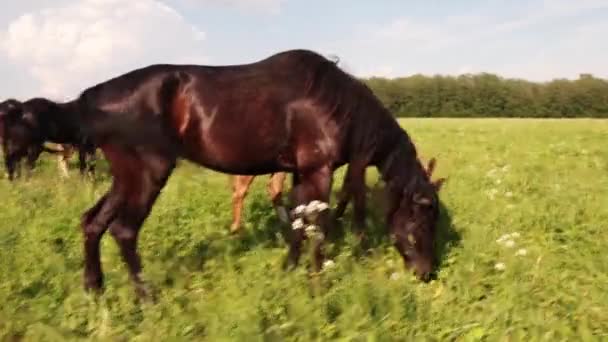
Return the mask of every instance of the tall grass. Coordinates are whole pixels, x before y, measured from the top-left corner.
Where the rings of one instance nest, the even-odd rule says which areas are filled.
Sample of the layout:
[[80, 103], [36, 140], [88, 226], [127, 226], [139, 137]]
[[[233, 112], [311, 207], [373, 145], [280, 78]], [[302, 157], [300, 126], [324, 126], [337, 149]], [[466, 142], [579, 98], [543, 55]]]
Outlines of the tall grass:
[[[316, 288], [306, 272], [308, 258], [294, 273], [280, 270], [286, 251], [283, 231], [264, 189], [268, 176], [258, 177], [246, 201], [244, 234], [234, 238], [227, 233], [231, 218], [229, 177], [183, 162], [172, 176], [142, 230], [140, 244], [146, 280], [160, 292], [157, 304], [136, 303], [134, 292], [116, 246], [108, 234], [102, 242], [102, 256], [107, 290], [97, 301], [82, 290], [82, 238], [78, 227], [80, 216], [110, 185], [106, 176], [94, 184], [78, 179], [75, 167], [71, 179], [59, 180], [54, 158], [45, 158], [32, 178], [12, 184], [0, 178], [0, 337], [4, 340], [72, 340], [85, 339], [118, 341], [185, 340], [301, 341], [337, 339], [346, 341], [431, 340], [503, 340], [507, 341], [608, 340], [608, 144], [608, 121], [595, 120], [500, 120], [414, 119], [402, 121], [425, 160], [433, 156], [438, 160], [436, 175], [449, 177], [441, 192], [442, 215], [438, 245], [441, 263], [437, 279], [426, 285], [415, 280], [401, 261], [384, 232], [378, 189], [382, 187], [373, 168], [368, 171], [371, 250], [361, 251], [350, 232], [351, 212], [347, 211], [343, 224], [346, 234], [333, 236], [327, 250], [336, 265], [322, 273]], [[337, 172], [334, 188], [341, 187], [343, 168]]]

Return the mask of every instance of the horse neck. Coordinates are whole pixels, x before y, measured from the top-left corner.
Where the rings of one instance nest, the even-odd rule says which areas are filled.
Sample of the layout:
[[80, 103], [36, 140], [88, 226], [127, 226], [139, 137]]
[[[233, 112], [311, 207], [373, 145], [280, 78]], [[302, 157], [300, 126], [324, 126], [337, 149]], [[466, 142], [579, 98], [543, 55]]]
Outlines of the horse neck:
[[417, 156], [417, 152], [413, 144], [404, 131], [396, 143], [390, 145], [390, 147], [384, 154], [378, 163], [378, 168], [385, 183], [389, 185], [389, 188], [399, 191], [407, 190], [414, 191], [423, 181], [426, 174], [424, 169], [420, 161]]

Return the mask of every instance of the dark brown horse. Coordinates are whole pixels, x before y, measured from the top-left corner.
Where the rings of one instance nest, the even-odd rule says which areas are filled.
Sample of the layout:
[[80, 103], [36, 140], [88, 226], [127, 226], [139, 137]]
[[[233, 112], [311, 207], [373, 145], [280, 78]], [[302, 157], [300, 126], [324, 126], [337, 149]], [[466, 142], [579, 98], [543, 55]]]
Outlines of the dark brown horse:
[[[220, 172], [238, 175], [259, 175], [277, 172], [293, 173], [292, 197], [294, 206], [316, 200], [328, 202], [334, 170], [340, 165], [349, 164], [348, 178], [351, 189], [364, 187], [365, 166], [375, 165], [386, 183], [390, 206], [387, 215], [387, 222], [396, 247], [407, 265], [411, 265], [420, 279], [427, 279], [433, 268], [435, 227], [439, 216], [438, 190], [442, 181], [432, 182], [418, 158], [415, 147], [407, 134], [373, 94], [363, 83], [341, 70], [333, 62], [309, 50], [289, 50], [250, 64], [226, 66], [154, 65], [130, 72], [87, 89], [76, 100], [64, 104], [46, 103], [50, 110], [62, 111], [74, 127], [74, 133], [92, 139], [110, 162], [113, 181], [111, 188], [82, 217], [85, 257], [85, 288], [100, 290], [103, 282], [99, 245], [101, 237], [108, 228], [118, 244], [139, 294], [146, 293], [140, 275], [142, 268], [136, 245], [139, 231], [180, 157]], [[304, 231], [293, 230], [288, 258], [295, 266], [300, 257]], [[316, 248], [316, 270], [322, 267], [322, 251], [320, 243]], [[352, 194], [365, 194], [354, 189]]]
[[[79, 134], [74, 124], [65, 119], [70, 117], [56, 107], [54, 103], [45, 99], [37, 98], [22, 103], [14, 99], [10, 99], [0, 103], [0, 137], [5, 159], [5, 166], [10, 180], [14, 179], [19, 170], [18, 166], [21, 160], [25, 158], [28, 168], [28, 173], [34, 169], [35, 163], [42, 152], [61, 155], [59, 160], [61, 171], [66, 175], [65, 164], [74, 149], [78, 150], [79, 156], [79, 166], [81, 175], [94, 172], [95, 150], [94, 146]], [[55, 149], [45, 146], [45, 141], [51, 141], [59, 144]], [[10, 140], [2, 139], [3, 136], [11, 136]]]

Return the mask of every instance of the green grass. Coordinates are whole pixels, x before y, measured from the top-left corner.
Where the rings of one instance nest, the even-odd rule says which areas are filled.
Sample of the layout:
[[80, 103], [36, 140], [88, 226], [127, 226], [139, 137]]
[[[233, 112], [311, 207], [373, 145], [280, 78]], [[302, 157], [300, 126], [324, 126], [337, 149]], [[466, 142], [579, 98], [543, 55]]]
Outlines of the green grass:
[[[257, 179], [246, 201], [244, 236], [232, 238], [226, 233], [231, 220], [230, 190], [228, 177], [184, 162], [174, 173], [143, 228], [140, 239], [145, 278], [161, 292], [157, 304], [138, 304], [117, 248], [108, 234], [102, 242], [102, 260], [106, 277], [106, 293], [96, 302], [82, 290], [82, 238], [78, 227], [80, 214], [94, 203], [110, 184], [106, 177], [95, 185], [78, 180], [76, 167], [70, 180], [59, 180], [55, 159], [46, 158], [32, 179], [12, 185], [0, 178], [0, 338], [50, 341], [70, 339], [114, 340], [303, 341], [319, 340], [364, 341], [413, 340], [505, 341], [608, 340], [608, 120], [485, 120], [418, 119], [402, 121], [424, 158], [437, 157], [437, 175], [450, 177], [441, 192], [443, 207], [439, 244], [442, 261], [437, 280], [423, 285], [407, 272], [382, 230], [382, 214], [374, 192], [370, 192], [370, 233], [374, 249], [362, 254], [350, 233], [329, 242], [328, 251], [337, 265], [323, 273], [316, 288], [305, 273], [307, 260], [293, 273], [279, 269], [286, 252], [282, 229], [265, 193], [266, 176]], [[511, 249], [496, 242], [503, 234], [519, 232]], [[378, 174], [370, 168], [368, 183], [373, 188]], [[335, 190], [342, 184], [343, 168], [336, 174]], [[349, 233], [350, 207], [343, 225]], [[526, 249], [526, 256], [515, 256], [518, 249]], [[496, 270], [495, 264], [504, 263], [505, 270]]]

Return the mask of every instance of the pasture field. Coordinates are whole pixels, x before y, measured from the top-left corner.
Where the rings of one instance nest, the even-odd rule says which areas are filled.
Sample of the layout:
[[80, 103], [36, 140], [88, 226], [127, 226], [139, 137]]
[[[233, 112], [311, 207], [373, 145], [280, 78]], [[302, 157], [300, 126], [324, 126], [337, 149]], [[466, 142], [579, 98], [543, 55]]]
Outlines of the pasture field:
[[[352, 206], [347, 212], [342, 225], [346, 233], [333, 235], [326, 249], [335, 264], [312, 283], [306, 272], [307, 256], [297, 271], [285, 272], [280, 268], [287, 251], [279, 222], [265, 191], [268, 176], [257, 178], [245, 203], [243, 235], [234, 238], [227, 234], [231, 218], [231, 193], [227, 176], [183, 162], [172, 176], [142, 230], [139, 242], [144, 265], [144, 276], [160, 293], [157, 303], [137, 303], [125, 267], [109, 233], [102, 240], [102, 256], [107, 291], [97, 301], [85, 294], [82, 287], [82, 236], [78, 227], [80, 216], [108, 188], [109, 180], [100, 169], [96, 185], [79, 179], [74, 165], [71, 179], [59, 180], [55, 158], [45, 157], [32, 179], [12, 185], [0, 178], [0, 340], [72, 340], [135, 341], [196, 340], [219, 341], [302, 341], [325, 340], [356, 341], [585, 341], [608, 340], [608, 120], [409, 119], [400, 121], [414, 140], [424, 161], [437, 157], [436, 177], [449, 176], [440, 194], [443, 209], [437, 246], [441, 261], [437, 279], [424, 285], [408, 273], [384, 232], [376, 169], [368, 168], [370, 250], [360, 249], [350, 229]], [[336, 175], [334, 190], [342, 186], [343, 167]]]

